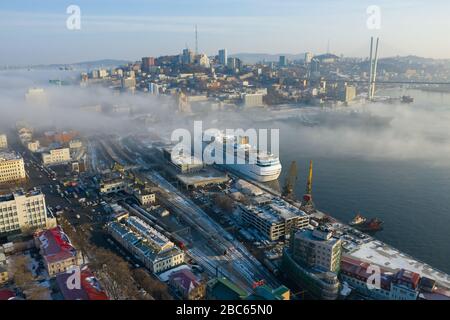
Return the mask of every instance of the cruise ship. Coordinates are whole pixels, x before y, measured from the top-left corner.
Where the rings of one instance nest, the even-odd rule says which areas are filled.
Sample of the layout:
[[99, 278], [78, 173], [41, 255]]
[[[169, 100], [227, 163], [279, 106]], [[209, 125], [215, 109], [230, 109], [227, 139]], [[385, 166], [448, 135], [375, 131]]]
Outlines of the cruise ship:
[[[204, 135], [204, 148], [207, 146], [212, 144], [213, 150], [223, 150], [223, 163], [218, 165], [222, 165], [229, 169], [256, 181], [261, 182], [268, 182], [278, 179], [282, 169], [282, 167], [278, 157], [264, 150], [258, 150], [248, 143], [250, 138], [246, 137], [227, 135], [220, 133], [213, 136]], [[231, 163], [226, 163], [226, 158], [235, 160]], [[249, 159], [256, 159], [250, 163]], [[215, 156], [214, 151], [210, 155]], [[232, 148], [228, 147], [230, 144]]]

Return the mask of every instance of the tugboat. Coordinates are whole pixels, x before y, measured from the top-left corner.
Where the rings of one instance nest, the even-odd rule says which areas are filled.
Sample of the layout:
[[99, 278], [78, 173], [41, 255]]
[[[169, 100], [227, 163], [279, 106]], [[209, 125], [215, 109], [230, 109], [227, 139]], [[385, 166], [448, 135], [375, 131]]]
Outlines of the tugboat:
[[383, 221], [380, 220], [376, 218], [372, 219], [368, 221], [367, 218], [358, 213], [354, 218], [349, 224], [351, 226], [363, 232], [374, 232], [382, 230]]
[[354, 218], [349, 224], [352, 226], [356, 226], [366, 222], [368, 220], [360, 214], [358, 213]]

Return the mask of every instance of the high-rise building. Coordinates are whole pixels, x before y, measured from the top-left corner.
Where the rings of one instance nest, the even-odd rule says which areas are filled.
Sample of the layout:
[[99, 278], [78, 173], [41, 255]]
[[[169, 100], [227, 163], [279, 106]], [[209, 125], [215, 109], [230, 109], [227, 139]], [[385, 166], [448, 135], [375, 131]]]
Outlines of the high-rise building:
[[148, 72], [149, 72], [150, 68], [151, 67], [155, 66], [155, 58], [153, 57], [143, 57], [142, 60], [142, 67], [141, 67], [143, 71]]
[[183, 50], [181, 58], [181, 63], [184, 64], [192, 64], [194, 61], [194, 53], [189, 49], [187, 48]]
[[22, 231], [22, 232], [35, 229], [43, 229], [55, 226], [56, 220], [48, 216], [47, 213], [45, 198], [44, 194], [38, 190], [34, 190], [26, 193], [22, 190], [18, 190], [11, 194], [4, 195], [0, 196], [0, 234], [5, 234], [13, 232]]
[[280, 56], [279, 59], [279, 65], [280, 67], [284, 67], [287, 66], [287, 60], [286, 56]]
[[308, 229], [297, 232], [291, 240], [291, 248], [293, 259], [301, 264], [311, 268], [320, 268], [324, 270], [337, 273], [340, 267], [341, 253], [342, 248], [341, 245], [341, 240], [332, 236], [332, 231], [325, 228], [318, 228], [313, 230]]
[[224, 66], [228, 65], [227, 64], [228, 58], [227, 52], [227, 49], [222, 49], [220, 50], [219, 51], [219, 63]]
[[196, 58], [196, 63], [200, 66], [205, 68], [209, 68], [210, 66], [210, 61], [207, 55], [205, 54], [198, 54]]
[[290, 246], [284, 250], [282, 264], [281, 268], [286, 275], [292, 281], [301, 287], [309, 291], [310, 294], [321, 299], [333, 300], [338, 298], [339, 290], [339, 281], [337, 275], [340, 267], [341, 253], [341, 240], [333, 237], [331, 230], [321, 227], [314, 230], [304, 229], [291, 234]]
[[311, 52], [306, 52], [305, 55], [304, 60], [305, 64], [309, 64], [311, 63], [314, 56]]
[[234, 72], [238, 72], [241, 68], [241, 64], [242, 64], [240, 59], [236, 58], [233, 58], [231, 57], [227, 59], [227, 68], [233, 71]]
[[23, 158], [19, 155], [13, 152], [8, 152], [2, 151], [4, 152], [0, 152], [0, 184], [3, 183], [18, 181], [26, 179], [26, 175]]
[[7, 136], [4, 134], [0, 134], [0, 149], [6, 149], [8, 146], [7, 140]]

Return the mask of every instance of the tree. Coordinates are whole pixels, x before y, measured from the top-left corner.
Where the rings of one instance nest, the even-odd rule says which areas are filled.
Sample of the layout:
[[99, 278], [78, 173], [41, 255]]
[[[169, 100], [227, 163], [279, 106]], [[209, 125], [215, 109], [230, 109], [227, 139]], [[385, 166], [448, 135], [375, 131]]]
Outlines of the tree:
[[132, 271], [133, 276], [136, 281], [145, 291], [153, 296], [157, 300], [173, 300], [173, 298], [169, 292], [168, 286], [160, 281], [155, 279], [150, 275], [144, 269], [140, 268]]
[[29, 261], [29, 257], [25, 255], [21, 255], [14, 260], [14, 274], [13, 276], [14, 282], [17, 286], [23, 290], [25, 290], [33, 280], [33, 277], [30, 270], [28, 268]]

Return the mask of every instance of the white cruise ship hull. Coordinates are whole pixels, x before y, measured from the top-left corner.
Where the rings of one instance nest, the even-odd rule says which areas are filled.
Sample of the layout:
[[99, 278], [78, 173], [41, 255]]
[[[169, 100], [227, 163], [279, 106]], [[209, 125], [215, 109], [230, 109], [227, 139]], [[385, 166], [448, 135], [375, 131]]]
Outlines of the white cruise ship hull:
[[261, 168], [256, 165], [246, 164], [232, 164], [228, 165], [222, 165], [227, 168], [228, 168], [237, 173], [243, 174], [249, 178], [259, 182], [267, 182], [272, 181], [278, 179], [281, 173], [281, 165], [277, 165], [266, 168]]

